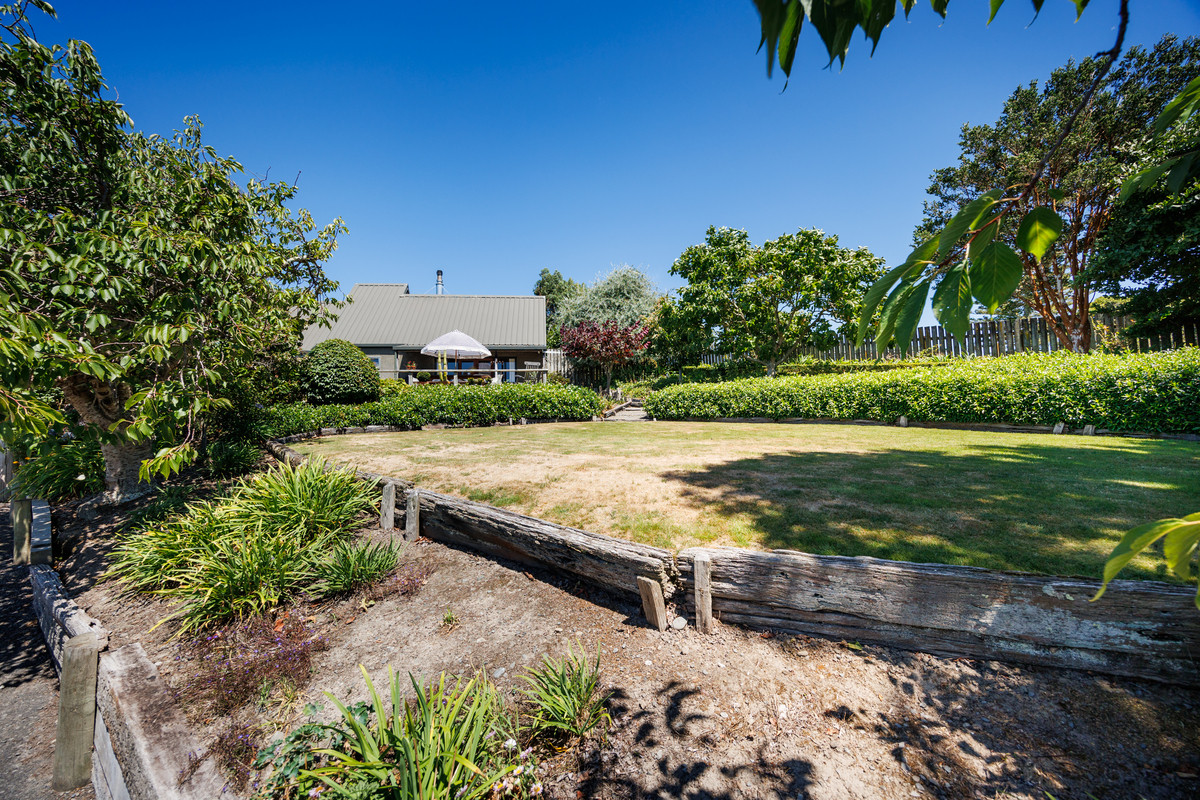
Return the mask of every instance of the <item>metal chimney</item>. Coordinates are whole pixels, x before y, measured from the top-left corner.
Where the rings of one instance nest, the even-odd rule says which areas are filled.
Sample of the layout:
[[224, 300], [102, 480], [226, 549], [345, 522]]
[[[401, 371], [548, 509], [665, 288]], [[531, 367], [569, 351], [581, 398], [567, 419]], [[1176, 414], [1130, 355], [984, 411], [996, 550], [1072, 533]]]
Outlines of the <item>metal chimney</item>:
[[436, 275], [437, 275], [436, 284], [436, 295], [444, 295], [443, 272], [441, 269], [438, 269]]

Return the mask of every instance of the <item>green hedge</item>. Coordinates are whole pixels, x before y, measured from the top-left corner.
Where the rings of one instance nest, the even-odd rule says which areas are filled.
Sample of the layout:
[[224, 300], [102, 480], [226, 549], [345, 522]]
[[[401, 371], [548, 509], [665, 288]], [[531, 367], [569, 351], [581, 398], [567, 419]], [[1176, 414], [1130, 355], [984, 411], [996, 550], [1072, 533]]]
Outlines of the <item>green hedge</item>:
[[378, 369], [366, 354], [354, 344], [342, 339], [330, 339], [317, 344], [303, 360], [305, 388], [308, 401], [317, 404], [354, 403], [375, 401], [380, 398], [381, 389]]
[[659, 419], [743, 417], [865, 419], [890, 421], [902, 415], [916, 421], [1053, 425], [1060, 420], [1075, 428], [1089, 423], [1109, 430], [1163, 432], [1200, 432], [1200, 349], [1192, 347], [1155, 354], [1026, 354], [997, 358], [962, 359], [949, 364], [892, 371], [747, 380], [716, 384], [689, 384], [661, 389], [645, 398], [646, 413]]
[[368, 425], [388, 425], [411, 428], [429, 424], [486, 425], [512, 418], [587, 420], [602, 411], [605, 404], [595, 392], [580, 387], [543, 384], [502, 384], [494, 386], [456, 386], [446, 385], [416, 386], [376, 402], [357, 405], [313, 405], [298, 403], [267, 409], [263, 422], [263, 433], [270, 437], [283, 436], [329, 427], [360, 427]]
[[779, 376], [841, 374], [859, 372], [882, 372], [902, 369], [948, 365], [959, 360], [954, 358], [936, 358], [893, 360], [833, 360], [806, 358], [778, 365], [777, 372]]

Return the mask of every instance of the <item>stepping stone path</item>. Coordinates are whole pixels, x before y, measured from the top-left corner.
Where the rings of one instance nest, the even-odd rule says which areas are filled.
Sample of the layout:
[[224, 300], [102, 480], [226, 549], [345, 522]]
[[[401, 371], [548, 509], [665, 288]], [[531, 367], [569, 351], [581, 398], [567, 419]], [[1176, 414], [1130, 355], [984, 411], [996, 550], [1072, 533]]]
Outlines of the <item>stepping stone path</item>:
[[618, 412], [612, 416], [605, 419], [606, 422], [630, 422], [649, 421], [650, 419], [643, 409], [641, 399], [633, 399], [630, 405]]

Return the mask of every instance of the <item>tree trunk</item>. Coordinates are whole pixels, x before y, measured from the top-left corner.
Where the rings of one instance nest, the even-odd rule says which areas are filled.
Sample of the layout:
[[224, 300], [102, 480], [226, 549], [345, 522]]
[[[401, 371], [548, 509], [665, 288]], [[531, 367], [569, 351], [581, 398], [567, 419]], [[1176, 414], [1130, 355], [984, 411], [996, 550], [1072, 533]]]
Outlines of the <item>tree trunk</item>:
[[[101, 450], [106, 464], [105, 492], [89, 500], [81, 510], [86, 518], [91, 509], [102, 506], [117, 505], [140, 497], [151, 491], [152, 485], [139, 480], [139, 473], [142, 462], [154, 455], [153, 443], [149, 442], [127, 442], [118, 444], [101, 444]], [[132, 394], [127, 385], [103, 382], [88, 376], [76, 375], [59, 382], [65, 398], [79, 415], [82, 422], [108, 430], [114, 426], [120, 431], [132, 420], [125, 408], [125, 403]]]
[[105, 504], [118, 504], [140, 497], [150, 490], [151, 485], [140, 481], [139, 474], [142, 462], [153, 457], [155, 450], [152, 443], [125, 443], [120, 445], [102, 444], [101, 449], [105, 462]]

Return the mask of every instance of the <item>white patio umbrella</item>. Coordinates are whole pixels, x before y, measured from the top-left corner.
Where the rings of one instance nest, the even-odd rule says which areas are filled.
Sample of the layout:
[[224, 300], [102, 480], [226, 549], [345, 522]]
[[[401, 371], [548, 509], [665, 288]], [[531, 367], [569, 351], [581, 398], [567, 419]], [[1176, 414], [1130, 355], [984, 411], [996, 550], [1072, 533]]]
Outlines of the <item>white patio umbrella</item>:
[[491, 356], [491, 351], [472, 337], [456, 329], [450, 332], [437, 337], [422, 348], [421, 353], [427, 355], [452, 355], [457, 360], [464, 357], [469, 358], [486, 358]]

